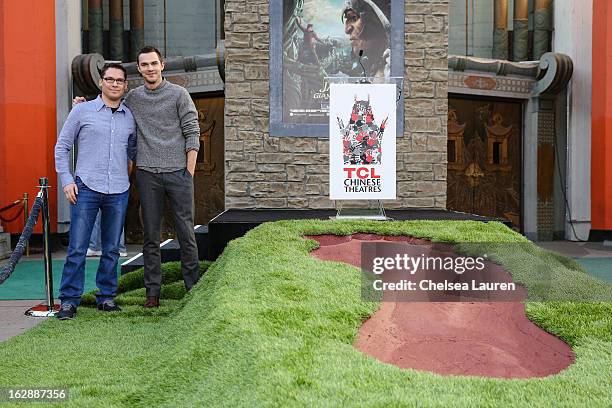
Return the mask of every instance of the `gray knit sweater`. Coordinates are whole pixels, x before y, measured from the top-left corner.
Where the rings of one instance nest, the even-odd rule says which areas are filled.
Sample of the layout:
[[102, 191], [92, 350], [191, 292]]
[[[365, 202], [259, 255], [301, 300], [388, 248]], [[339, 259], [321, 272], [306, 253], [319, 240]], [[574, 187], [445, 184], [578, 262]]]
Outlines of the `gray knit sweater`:
[[155, 90], [149, 90], [143, 85], [129, 92], [125, 100], [126, 105], [130, 108], [138, 127], [137, 154], [136, 163], [138, 168], [156, 172], [163, 172], [172, 171], [186, 167], [186, 151], [199, 149], [199, 137], [200, 133], [197, 110], [187, 90], [180, 86], [171, 83], [165, 80]]

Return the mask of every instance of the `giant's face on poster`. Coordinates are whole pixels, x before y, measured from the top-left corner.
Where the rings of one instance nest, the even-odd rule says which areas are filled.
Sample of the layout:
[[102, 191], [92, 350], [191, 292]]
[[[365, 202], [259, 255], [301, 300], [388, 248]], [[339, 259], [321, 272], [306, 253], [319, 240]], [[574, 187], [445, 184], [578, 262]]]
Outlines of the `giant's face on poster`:
[[388, 77], [390, 73], [390, 20], [391, 0], [283, 0], [283, 30], [282, 59], [283, 83], [282, 90], [283, 122], [299, 124], [324, 124], [329, 122], [329, 84], [325, 77], [359, 77], [364, 74], [375, 77]]

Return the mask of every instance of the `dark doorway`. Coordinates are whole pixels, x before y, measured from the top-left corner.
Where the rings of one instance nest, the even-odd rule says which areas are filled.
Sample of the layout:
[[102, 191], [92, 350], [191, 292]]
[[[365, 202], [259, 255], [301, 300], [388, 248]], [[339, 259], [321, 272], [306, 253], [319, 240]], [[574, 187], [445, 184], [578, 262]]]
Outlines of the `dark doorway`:
[[510, 220], [516, 230], [521, 231], [521, 197], [522, 175], [521, 168], [522, 106], [521, 102], [475, 99], [466, 99], [450, 96], [448, 118], [448, 163], [447, 208], [453, 210], [486, 216], [504, 218]]
[[194, 99], [198, 113], [201, 133], [200, 142], [200, 149], [197, 161], [195, 180], [195, 207], [196, 213], [195, 218], [196, 224], [206, 225], [210, 220], [224, 210], [224, 96], [217, 96]]

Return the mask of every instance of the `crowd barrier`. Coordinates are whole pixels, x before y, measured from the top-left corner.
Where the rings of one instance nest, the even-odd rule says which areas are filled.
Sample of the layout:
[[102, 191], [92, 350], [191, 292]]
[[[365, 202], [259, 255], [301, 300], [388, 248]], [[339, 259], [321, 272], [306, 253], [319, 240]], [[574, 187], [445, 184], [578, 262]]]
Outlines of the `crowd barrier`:
[[[53, 294], [52, 263], [50, 241], [50, 224], [48, 194], [48, 179], [45, 177], [39, 179], [39, 186], [40, 190], [37, 195], [28, 216], [18, 242], [11, 254], [9, 260], [0, 273], [0, 285], [4, 283], [12, 274], [26, 249], [34, 228], [38, 220], [38, 216], [42, 211], [43, 249], [44, 253], [43, 255], [45, 275], [46, 303], [31, 308], [26, 311], [26, 315], [34, 317], [48, 317], [53, 315], [58, 311], [58, 307], [54, 302]], [[25, 201], [25, 204], [13, 219], [17, 219], [22, 210], [27, 213], [27, 193], [22, 200], [17, 200], [11, 204], [1, 209], [0, 212], [14, 207]], [[3, 221], [7, 222], [3, 217]]]

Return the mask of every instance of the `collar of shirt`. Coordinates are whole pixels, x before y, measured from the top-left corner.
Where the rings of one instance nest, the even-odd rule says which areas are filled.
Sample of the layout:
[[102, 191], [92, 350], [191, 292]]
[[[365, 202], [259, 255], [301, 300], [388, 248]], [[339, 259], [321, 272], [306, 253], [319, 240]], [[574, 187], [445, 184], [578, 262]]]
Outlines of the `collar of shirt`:
[[[94, 102], [96, 111], [100, 111], [103, 107], [108, 107], [102, 99], [101, 95], [98, 95], [96, 99], [92, 102]], [[122, 100], [117, 110], [117, 111], [121, 111], [125, 112], [125, 106], [123, 100]]]

